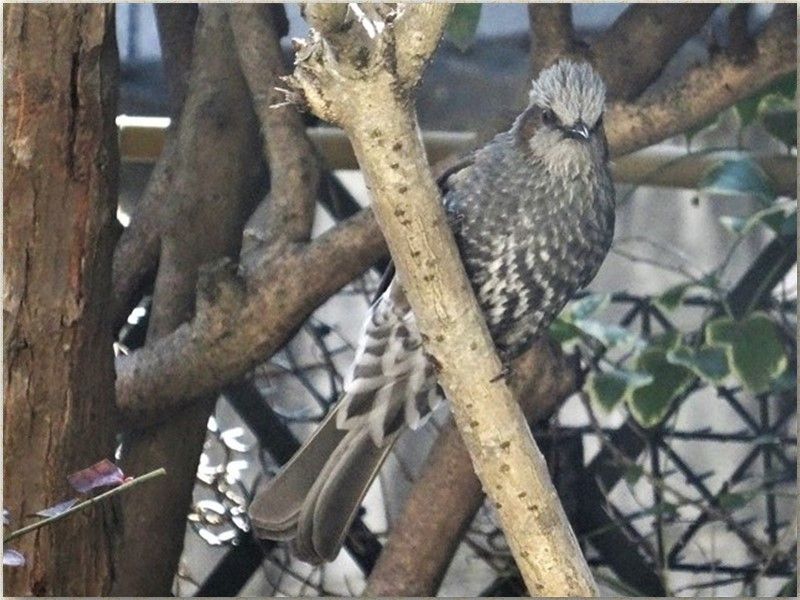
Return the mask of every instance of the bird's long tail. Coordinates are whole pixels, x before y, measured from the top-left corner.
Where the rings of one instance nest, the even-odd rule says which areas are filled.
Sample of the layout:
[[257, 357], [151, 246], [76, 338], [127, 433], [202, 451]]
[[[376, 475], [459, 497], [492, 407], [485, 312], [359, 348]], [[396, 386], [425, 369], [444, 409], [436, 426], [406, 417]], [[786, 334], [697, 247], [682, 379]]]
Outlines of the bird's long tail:
[[399, 430], [386, 438], [381, 446], [374, 445], [367, 423], [347, 431], [336, 428], [336, 407], [289, 462], [256, 496], [250, 507], [250, 518], [256, 537], [280, 540], [292, 540], [296, 557], [313, 564], [335, 559], [368, 489], [390, 451]]
[[393, 282], [371, 308], [360, 336], [352, 370], [345, 382], [345, 395], [292, 459], [256, 496], [250, 507], [251, 522], [258, 537], [281, 540], [294, 540], [295, 553], [301, 559], [314, 563], [334, 559], [366, 493], [397, 437], [407, 424], [416, 429], [440, 402], [434, 370], [423, 351], [420, 333], [402, 290]]

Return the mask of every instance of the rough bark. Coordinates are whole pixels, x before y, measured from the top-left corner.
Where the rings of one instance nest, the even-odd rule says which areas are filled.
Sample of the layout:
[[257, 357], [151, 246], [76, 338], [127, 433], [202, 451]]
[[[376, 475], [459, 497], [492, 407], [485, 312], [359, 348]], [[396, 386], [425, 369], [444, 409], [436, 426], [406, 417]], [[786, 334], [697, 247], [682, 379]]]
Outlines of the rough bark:
[[[462, 537], [485, 498], [480, 482], [475, 474], [469, 454], [452, 419], [437, 439], [413, 487], [400, 515], [393, 525], [389, 538], [369, 578], [364, 595], [373, 597], [435, 596]], [[575, 366], [569, 363], [554, 344], [544, 341], [537, 344], [514, 365], [510, 385], [529, 422], [542, 422], [553, 414], [567, 397], [579, 387]]]
[[[244, 80], [235, 59], [233, 43], [224, 8], [210, 5], [202, 7], [196, 37], [196, 50], [184, 112], [175, 142], [179, 151], [173, 182], [169, 189], [170, 202], [162, 213], [171, 217], [161, 231], [161, 250], [148, 332], [148, 344], [167, 335], [194, 315], [196, 288], [201, 265], [226, 257], [233, 258], [238, 254], [243, 224], [252, 208], [253, 189], [247, 184], [259, 158], [257, 127]], [[205, 427], [216, 397], [210, 394], [156, 426], [125, 432], [122, 463], [126, 471], [136, 472], [163, 466], [170, 475], [145, 490], [134, 490], [122, 500], [123, 534], [115, 550], [119, 569], [112, 593], [119, 595], [169, 595], [180, 556], [199, 455], [205, 438]]]
[[642, 4], [630, 6], [591, 47], [590, 57], [594, 65], [603, 77], [607, 87], [609, 98], [624, 100], [631, 100], [639, 96], [661, 73], [664, 67], [682, 45], [699, 31], [716, 8], [718, 4]]
[[[362, 52], [352, 53], [312, 34], [306, 47], [301, 49], [291, 82], [318, 116], [342, 127], [349, 136], [372, 195], [373, 209], [389, 246], [397, 272], [416, 317], [428, 353], [437, 368], [439, 382], [450, 401], [455, 419], [482, 485], [498, 511], [503, 531], [529, 590], [538, 595], [593, 595], [597, 592], [592, 577], [549, 478], [547, 466], [532, 437], [521, 410], [503, 379], [496, 376], [503, 369], [461, 262], [421, 143], [410, 92], [421, 76], [423, 69], [442, 33], [450, 8], [443, 5], [409, 5], [373, 39], [373, 44]], [[429, 39], [427, 44], [416, 44], [428, 51], [404, 60], [399, 59], [408, 49], [406, 35]], [[346, 60], [355, 53], [357, 60]]]
[[[113, 404], [113, 354], [107, 305], [110, 282], [118, 159], [115, 122], [118, 65], [112, 7], [105, 5], [20, 4], [4, 7], [4, 24], [4, 237], [4, 504], [18, 526], [28, 515], [69, 497], [66, 475], [113, 454], [115, 423]], [[11, 543], [27, 557], [26, 567], [4, 569], [5, 593], [15, 595], [100, 596], [107, 594], [114, 571], [110, 547], [115, 528], [111, 505], [105, 503]]]

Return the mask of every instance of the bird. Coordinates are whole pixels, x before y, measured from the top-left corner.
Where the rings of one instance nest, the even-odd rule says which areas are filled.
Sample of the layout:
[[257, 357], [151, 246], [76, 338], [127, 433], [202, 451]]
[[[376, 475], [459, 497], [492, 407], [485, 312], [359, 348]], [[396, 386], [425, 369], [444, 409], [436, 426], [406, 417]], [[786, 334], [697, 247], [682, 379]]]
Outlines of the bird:
[[[615, 195], [608, 164], [608, 149], [603, 122], [606, 86], [589, 63], [563, 59], [543, 71], [532, 81], [527, 108], [517, 117], [509, 130], [501, 133], [438, 178], [445, 208], [463, 263], [503, 365], [529, 349], [577, 291], [593, 280], [610, 247], [614, 229]], [[249, 508], [250, 523], [258, 539], [291, 540], [295, 556], [314, 565], [336, 559], [366, 492], [399, 435], [408, 428], [417, 429], [444, 399], [412, 310], [400, 282], [390, 266], [366, 315], [341, 399], [294, 456], [266, 485], [257, 491]]]

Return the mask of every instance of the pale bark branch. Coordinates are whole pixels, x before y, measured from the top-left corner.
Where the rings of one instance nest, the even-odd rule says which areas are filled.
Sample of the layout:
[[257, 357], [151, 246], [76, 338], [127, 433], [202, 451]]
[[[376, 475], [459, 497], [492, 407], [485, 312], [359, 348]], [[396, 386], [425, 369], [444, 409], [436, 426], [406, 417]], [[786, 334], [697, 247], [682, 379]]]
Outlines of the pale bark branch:
[[240, 63], [253, 99], [262, 130], [266, 162], [270, 171], [270, 191], [263, 208], [257, 212], [259, 223], [250, 222], [247, 234], [260, 238], [258, 242], [269, 245], [273, 254], [277, 254], [286, 244], [309, 241], [320, 183], [320, 162], [307, 135], [300, 115], [295, 106], [283, 104], [284, 96], [278, 89], [282, 84], [281, 80], [288, 72], [284, 64], [278, 35], [269, 6], [254, 4], [230, 5], [228, 12]]
[[592, 46], [590, 52], [592, 62], [605, 81], [609, 97], [613, 99], [628, 100], [638, 97], [661, 73], [664, 67], [682, 45], [699, 31], [716, 8], [717, 4], [639, 4], [630, 6]]
[[[459, 428], [481, 482], [496, 507], [512, 553], [531, 592], [541, 595], [596, 595], [593, 579], [549, 478], [545, 462], [534, 441], [521, 410], [503, 379], [496, 376], [503, 369], [465, 272], [434, 181], [426, 161], [407, 87], [421, 77], [421, 71], [404, 73], [393, 69], [406, 47], [392, 42], [393, 24], [387, 23], [383, 32], [375, 37], [364, 68], [334, 59], [325, 42], [312, 36], [297, 63], [292, 81], [317, 115], [340, 125], [349, 136], [372, 195], [373, 210], [387, 240], [397, 273], [416, 316], [428, 352], [437, 366], [440, 383], [450, 401]], [[442, 11], [432, 15], [425, 31], [439, 40], [448, 14]], [[412, 61], [422, 69], [430, 56], [418, 56]]]
[[[420, 475], [416, 480], [398, 518], [393, 525], [389, 538], [370, 576], [364, 596], [376, 597], [435, 596], [462, 537], [485, 498], [468, 453], [452, 418], [437, 438]], [[541, 341], [514, 363], [510, 385], [529, 422], [542, 422], [554, 413], [566, 398], [579, 387], [576, 369], [553, 343]]]
[[703, 122], [767, 85], [778, 77], [796, 70], [797, 41], [796, 36], [796, 19], [782, 18], [779, 13], [772, 17], [761, 33], [756, 37], [753, 59], [743, 64], [723, 54], [718, 54], [707, 64], [694, 68], [673, 86], [652, 97], [637, 103], [614, 103], [607, 110], [607, 134], [612, 154], [618, 156], [655, 143]]
[[397, 19], [393, 27], [396, 49], [396, 66], [398, 78], [408, 90], [415, 87], [420, 80], [425, 67], [431, 58], [441, 36], [442, 23], [448, 18], [452, 8], [451, 4], [429, 3], [406, 4], [402, 13]]

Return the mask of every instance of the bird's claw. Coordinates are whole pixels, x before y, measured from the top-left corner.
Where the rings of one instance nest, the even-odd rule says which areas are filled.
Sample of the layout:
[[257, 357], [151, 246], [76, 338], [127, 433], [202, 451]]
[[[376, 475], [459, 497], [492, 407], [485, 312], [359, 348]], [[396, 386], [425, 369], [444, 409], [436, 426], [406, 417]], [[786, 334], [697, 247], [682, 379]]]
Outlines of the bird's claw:
[[501, 371], [495, 376], [490, 380], [490, 383], [494, 383], [504, 378], [508, 383], [508, 378], [512, 371], [512, 367], [508, 364], [504, 364]]

